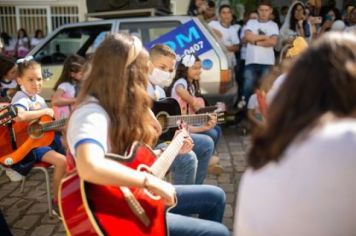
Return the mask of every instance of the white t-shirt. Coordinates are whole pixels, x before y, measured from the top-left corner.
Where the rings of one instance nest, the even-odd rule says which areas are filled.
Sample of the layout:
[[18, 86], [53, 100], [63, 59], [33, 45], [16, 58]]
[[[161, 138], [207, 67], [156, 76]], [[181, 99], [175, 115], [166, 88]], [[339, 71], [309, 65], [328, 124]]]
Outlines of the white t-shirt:
[[35, 37], [31, 39], [31, 47], [34, 47], [38, 45], [43, 39], [41, 38], [35, 38]]
[[[246, 58], [247, 44], [243, 43], [240, 50], [240, 58], [243, 60], [247, 59]], [[247, 25], [243, 26], [241, 31], [240, 32], [240, 37], [242, 40], [245, 36], [245, 32], [246, 26]]]
[[108, 130], [109, 130], [110, 119], [105, 110], [98, 104], [96, 99], [91, 97], [86, 103], [82, 104], [78, 107], [75, 110], [72, 114], [69, 121], [67, 131], [67, 140], [70, 152], [74, 157], [76, 148], [79, 144], [88, 143], [92, 143], [96, 144], [102, 148], [105, 153], [110, 151], [109, 134]]
[[286, 74], [281, 74], [273, 83], [271, 89], [267, 92], [266, 96], [266, 100], [267, 104], [271, 104], [274, 98], [280, 89], [280, 88], [285, 80], [286, 78]]
[[22, 108], [26, 111], [40, 110], [48, 107], [44, 99], [40, 96], [36, 94], [35, 96], [31, 97], [22, 91], [18, 91], [14, 96], [12, 99], [11, 104]]
[[[266, 47], [258, 46], [248, 43], [246, 51], [246, 65], [253, 64], [270, 65], [274, 65], [275, 63], [274, 47]], [[278, 38], [279, 30], [278, 26], [274, 21], [263, 22], [253, 19], [248, 21], [246, 25], [245, 32], [250, 31], [254, 34], [259, 35], [263, 34], [271, 37], [276, 35]]]
[[349, 32], [356, 32], [356, 25], [352, 25], [354, 26], [349, 26], [344, 29], [344, 31]]
[[75, 96], [75, 85], [72, 84], [68, 82], [65, 82], [61, 83], [58, 87], [58, 89], [60, 89], [64, 91], [66, 95], [72, 97], [70, 98], [74, 98]]
[[157, 86], [153, 86], [150, 82], [148, 84], [147, 91], [150, 96], [156, 101], [158, 101], [158, 100], [166, 98], [166, 96], [165, 92], [161, 87], [156, 85]]
[[17, 86], [17, 84], [15, 80], [12, 80], [7, 82], [3, 80], [0, 80], [0, 88], [16, 88]]
[[234, 236], [264, 236], [268, 235], [279, 236], [351, 236], [356, 235], [356, 185], [355, 181], [356, 177], [356, 123], [355, 119], [343, 119], [316, 129], [306, 138], [293, 142], [285, 152], [280, 162], [276, 163], [270, 163], [257, 171], [249, 169], [245, 172], [241, 180], [235, 217]]
[[250, 96], [247, 107], [249, 109], [259, 109], [258, 101], [257, 100], [257, 96], [255, 92], [254, 94]]
[[[228, 28], [223, 26], [219, 21], [211, 21], [208, 25], [212, 28], [218, 31], [222, 34], [222, 36], [221, 40], [224, 45], [227, 46], [237, 45], [240, 44], [240, 41], [238, 37], [238, 32], [240, 28], [240, 25], [237, 25], [237, 24], [229, 26]], [[234, 67], [236, 64], [236, 59], [234, 53], [229, 51], [228, 53], [229, 59]]]
[[190, 90], [188, 91], [188, 85], [187, 81], [183, 78], [181, 78], [177, 80], [174, 84], [172, 88], [171, 95], [171, 97], [177, 100], [181, 98], [180, 97], [176, 92], [176, 90], [177, 86], [181, 86], [193, 95], [194, 97], [195, 91], [195, 90], [193, 86], [190, 86]]

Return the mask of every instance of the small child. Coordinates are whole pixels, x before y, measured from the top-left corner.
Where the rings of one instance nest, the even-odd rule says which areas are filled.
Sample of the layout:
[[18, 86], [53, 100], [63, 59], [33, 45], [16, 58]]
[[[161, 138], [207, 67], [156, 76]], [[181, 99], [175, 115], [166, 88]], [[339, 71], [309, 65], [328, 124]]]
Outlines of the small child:
[[78, 55], [70, 55], [65, 60], [62, 72], [59, 78], [54, 87], [55, 92], [52, 98], [52, 104], [55, 114], [55, 119], [62, 118], [67, 118], [72, 110], [72, 106], [76, 100], [75, 98], [78, 92], [80, 83], [83, 77], [83, 67], [85, 63], [85, 59]]
[[10, 102], [12, 96], [16, 90], [17, 85], [16, 80], [16, 66], [15, 59], [8, 57], [4, 55], [0, 54], [0, 97], [2, 102]]
[[251, 126], [252, 134], [253, 134], [257, 127], [262, 127], [265, 123], [265, 118], [263, 113], [261, 107], [260, 108], [262, 101], [260, 100], [263, 100], [265, 96], [263, 91], [259, 89], [259, 85], [257, 84], [256, 84], [254, 90], [254, 94], [251, 95], [249, 99], [247, 107], [248, 111], [247, 112], [247, 116], [250, 122]]
[[[31, 121], [39, 118], [45, 115], [52, 116], [52, 118], [54, 113], [52, 109], [47, 107], [44, 99], [38, 95], [41, 90], [43, 81], [41, 67], [39, 63], [29, 58], [24, 58], [21, 63], [18, 63], [17, 72], [18, 76], [17, 78], [21, 88], [21, 90], [16, 93], [12, 100], [12, 104], [18, 108], [18, 115], [15, 119], [15, 121]], [[21, 161], [11, 167], [15, 172], [10, 173], [21, 177], [17, 179], [22, 180], [22, 177], [18, 172], [25, 176], [28, 173], [34, 163], [42, 161], [53, 165], [54, 167], [53, 181], [54, 205], [56, 207], [59, 186], [61, 180], [65, 173], [66, 165], [66, 159], [64, 155], [64, 151], [60, 143], [58, 134], [56, 136], [53, 143], [49, 146], [35, 148]]]
[[[193, 54], [189, 54], [182, 57], [181, 61], [178, 65], [176, 74], [172, 84], [168, 89], [172, 97], [176, 99], [181, 106], [181, 110], [183, 114], [188, 114], [188, 113], [197, 111], [205, 106], [196, 100], [196, 98], [201, 95], [200, 90], [200, 86], [199, 82], [202, 69], [201, 62], [199, 57]], [[195, 133], [203, 134], [211, 137], [214, 142], [214, 149], [216, 152], [217, 145], [220, 139], [222, 132], [221, 128], [217, 124], [217, 120], [215, 116], [211, 116], [211, 119], [203, 125], [199, 126], [190, 126], [189, 128], [190, 132]], [[223, 170], [222, 166], [218, 165], [219, 158], [216, 156], [211, 156], [209, 163], [209, 167], [208, 171], [213, 174], [220, 174]]]

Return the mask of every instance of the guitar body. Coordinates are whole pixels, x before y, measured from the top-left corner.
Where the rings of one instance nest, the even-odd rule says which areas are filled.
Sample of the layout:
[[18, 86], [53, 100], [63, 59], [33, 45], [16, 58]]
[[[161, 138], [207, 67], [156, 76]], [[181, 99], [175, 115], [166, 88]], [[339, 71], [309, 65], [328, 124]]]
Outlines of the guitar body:
[[178, 128], [177, 127], [169, 128], [168, 127], [167, 122], [168, 116], [181, 115], [181, 110], [180, 106], [177, 101], [173, 98], [167, 98], [157, 101], [155, 101], [152, 110], [162, 127], [162, 133], [160, 137], [158, 138], [162, 141], [169, 141], [173, 138], [175, 133]]
[[55, 134], [54, 131], [42, 132], [41, 129], [43, 123], [51, 122], [53, 119], [49, 116], [42, 116], [39, 120], [32, 122], [14, 122], [12, 126], [15, 136], [17, 149], [13, 149], [11, 141], [10, 130], [6, 127], [1, 127], [2, 132], [0, 136], [0, 163], [6, 165], [10, 165], [15, 164], [22, 160], [31, 150], [38, 147], [47, 146], [53, 142]]
[[[73, 174], [63, 180], [60, 188], [59, 199], [60, 208], [66, 230], [68, 235], [76, 236], [99, 235], [133, 235], [137, 236], [150, 235], [167, 235], [166, 212], [166, 207], [163, 199], [152, 199], [143, 188], [130, 188], [130, 190], [143, 208], [150, 221], [149, 225], [145, 225], [133, 212], [126, 199], [121, 188], [110, 186], [97, 185], [85, 182], [79, 178], [77, 174]], [[131, 148], [128, 156], [124, 159], [116, 160], [129, 167], [134, 169], [141, 170], [141, 165], [150, 166], [156, 161], [156, 157], [151, 150], [146, 146], [138, 143], [134, 143]]]

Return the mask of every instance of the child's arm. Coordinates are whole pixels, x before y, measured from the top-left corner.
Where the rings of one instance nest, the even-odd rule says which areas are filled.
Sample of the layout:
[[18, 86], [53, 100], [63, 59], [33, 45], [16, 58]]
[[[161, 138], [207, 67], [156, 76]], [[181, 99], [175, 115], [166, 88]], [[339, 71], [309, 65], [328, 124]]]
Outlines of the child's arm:
[[71, 105], [75, 103], [76, 99], [74, 98], [68, 98], [64, 96], [65, 92], [64, 90], [58, 88], [54, 94], [51, 101], [53, 106], [62, 106]]
[[18, 114], [16, 118], [15, 117], [15, 121], [29, 121], [40, 118], [41, 117], [45, 115], [47, 115], [53, 117], [54, 114], [53, 109], [49, 108], [40, 109], [40, 110], [31, 111], [27, 111], [20, 107], [16, 107], [18, 108]]
[[183, 86], [178, 85], [175, 90], [176, 90], [177, 95], [179, 96], [192, 107], [195, 112], [201, 108], [202, 108], [199, 104], [195, 99], [195, 97], [190, 94], [189, 93]]
[[256, 109], [248, 109], [248, 113], [247, 111], [248, 118], [253, 125], [258, 126], [262, 126], [264, 122], [257, 119], [256, 116]]

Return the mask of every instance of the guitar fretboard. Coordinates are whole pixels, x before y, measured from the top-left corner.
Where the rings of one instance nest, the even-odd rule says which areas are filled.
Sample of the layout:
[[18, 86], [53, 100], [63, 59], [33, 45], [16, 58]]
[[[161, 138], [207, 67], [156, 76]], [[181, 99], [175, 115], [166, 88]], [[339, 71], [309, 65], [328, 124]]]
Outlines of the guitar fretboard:
[[209, 115], [205, 114], [196, 114], [194, 115], [187, 115], [173, 116], [169, 116], [168, 119], [168, 127], [176, 127], [178, 122], [181, 121], [183, 121], [188, 124], [193, 125], [200, 125], [206, 123], [210, 119]]
[[179, 151], [183, 145], [183, 142], [186, 135], [183, 131], [175, 137], [166, 149], [161, 155], [155, 163], [151, 166], [151, 170], [154, 175], [162, 179], [165, 175], [176, 157], [178, 155]]
[[66, 121], [69, 119], [66, 118], [64, 119], [62, 119], [51, 122], [46, 123], [42, 124], [42, 127], [44, 132], [53, 130], [64, 126]]

